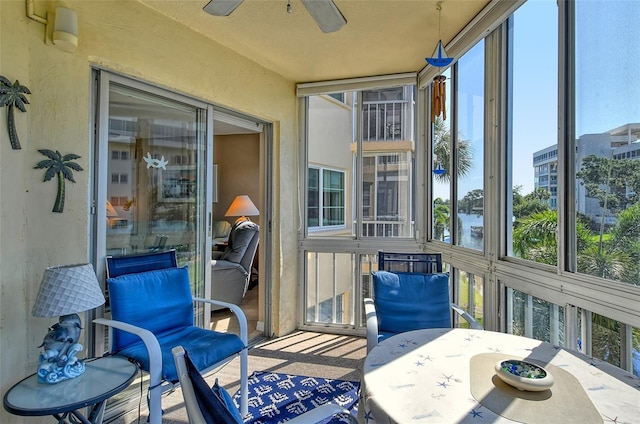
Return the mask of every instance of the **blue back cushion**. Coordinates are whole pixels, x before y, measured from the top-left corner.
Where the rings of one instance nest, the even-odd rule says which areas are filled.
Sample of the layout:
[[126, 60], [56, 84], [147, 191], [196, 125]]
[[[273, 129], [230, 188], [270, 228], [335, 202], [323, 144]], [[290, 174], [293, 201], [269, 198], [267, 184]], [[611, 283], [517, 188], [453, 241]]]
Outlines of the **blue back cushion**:
[[429, 274], [380, 271], [373, 273], [374, 295], [378, 324], [380, 331], [397, 333], [426, 328], [451, 328], [451, 314], [449, 292], [449, 273], [443, 273]]
[[[129, 274], [107, 279], [110, 299], [112, 318], [121, 321], [144, 328], [155, 334], [161, 334], [193, 325], [193, 302], [187, 266], [180, 268], [170, 268], [139, 273]], [[112, 350], [117, 351], [134, 343], [141, 342], [140, 338], [130, 333], [113, 330]]]
[[106, 259], [108, 277], [116, 277], [127, 274], [144, 272], [154, 270], [173, 267], [177, 267], [177, 260], [176, 251], [173, 249], [168, 251], [113, 257], [109, 255]]

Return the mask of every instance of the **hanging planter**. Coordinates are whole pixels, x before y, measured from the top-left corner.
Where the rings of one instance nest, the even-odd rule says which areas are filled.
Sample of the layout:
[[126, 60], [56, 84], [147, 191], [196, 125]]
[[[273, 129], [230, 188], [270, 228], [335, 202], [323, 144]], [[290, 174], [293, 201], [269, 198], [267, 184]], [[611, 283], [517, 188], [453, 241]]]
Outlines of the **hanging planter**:
[[12, 149], [17, 150], [21, 148], [15, 123], [15, 108], [18, 108], [21, 112], [26, 112], [26, 104], [30, 104], [25, 95], [26, 94], [31, 94], [30, 90], [25, 86], [20, 85], [19, 81], [17, 80], [12, 84], [9, 79], [3, 76], [0, 76], [0, 107], [7, 107], [7, 124], [10, 142]]
[[73, 170], [78, 171], [82, 171], [83, 167], [72, 161], [81, 157], [75, 154], [67, 154], [63, 156], [59, 151], [54, 151], [46, 149], [37, 150], [48, 158], [39, 162], [33, 169], [46, 169], [43, 181], [45, 182], [51, 180], [55, 175], [57, 178], [57, 194], [52, 212], [57, 213], [62, 213], [64, 208], [65, 196], [65, 179], [75, 183], [73, 176]]

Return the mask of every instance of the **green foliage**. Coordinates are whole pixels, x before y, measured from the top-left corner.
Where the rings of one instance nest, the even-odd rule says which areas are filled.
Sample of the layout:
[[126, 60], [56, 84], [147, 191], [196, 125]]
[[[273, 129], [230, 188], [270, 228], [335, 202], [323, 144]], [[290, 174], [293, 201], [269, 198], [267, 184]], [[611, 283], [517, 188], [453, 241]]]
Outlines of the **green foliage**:
[[444, 240], [445, 231], [450, 229], [450, 210], [449, 205], [445, 203], [441, 198], [435, 198], [433, 207], [434, 225], [434, 238], [438, 240]]
[[516, 218], [524, 218], [543, 211], [550, 210], [548, 203], [548, 199], [552, 196], [545, 188], [538, 188], [533, 192], [523, 196], [520, 193], [521, 187], [514, 188], [513, 205], [513, 213]]
[[[434, 175], [435, 180], [442, 183], [448, 183], [451, 179], [450, 171], [451, 155], [451, 133], [445, 123], [441, 116], [436, 118], [433, 124], [434, 146], [434, 153], [439, 161], [445, 169], [445, 173], [438, 175]], [[470, 171], [473, 165], [473, 153], [471, 143], [467, 140], [465, 140], [458, 136], [455, 148], [457, 161], [456, 168], [458, 173], [458, 177], [466, 176]]]
[[[576, 173], [576, 177], [585, 188], [587, 197], [598, 199], [600, 206], [604, 209], [610, 210], [614, 213], [627, 208], [632, 204], [637, 203], [640, 192], [640, 161], [628, 159], [616, 159], [592, 155], [583, 158], [581, 170]], [[635, 193], [629, 196], [629, 189]]]
[[458, 209], [459, 213], [474, 214], [480, 216], [483, 214], [484, 198], [483, 189], [476, 189], [468, 192], [458, 203]]

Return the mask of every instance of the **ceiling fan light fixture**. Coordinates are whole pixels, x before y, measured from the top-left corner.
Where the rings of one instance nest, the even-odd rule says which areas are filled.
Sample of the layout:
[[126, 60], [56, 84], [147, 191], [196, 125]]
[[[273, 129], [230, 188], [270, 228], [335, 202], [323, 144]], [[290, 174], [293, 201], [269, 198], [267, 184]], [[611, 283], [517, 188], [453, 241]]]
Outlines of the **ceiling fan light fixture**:
[[301, 0], [303, 4], [323, 32], [328, 33], [337, 31], [343, 27], [347, 22], [343, 15], [332, 0]]
[[[337, 31], [344, 26], [347, 22], [343, 15], [332, 0], [301, 0], [303, 4], [310, 14], [316, 23], [324, 33], [328, 33]], [[205, 12], [215, 16], [229, 16], [244, 0], [210, 0], [208, 4], [203, 8]], [[291, 13], [292, 9], [289, 0], [287, 4], [287, 12]]]
[[203, 9], [208, 13], [215, 16], [229, 16], [244, 0], [211, 0]]

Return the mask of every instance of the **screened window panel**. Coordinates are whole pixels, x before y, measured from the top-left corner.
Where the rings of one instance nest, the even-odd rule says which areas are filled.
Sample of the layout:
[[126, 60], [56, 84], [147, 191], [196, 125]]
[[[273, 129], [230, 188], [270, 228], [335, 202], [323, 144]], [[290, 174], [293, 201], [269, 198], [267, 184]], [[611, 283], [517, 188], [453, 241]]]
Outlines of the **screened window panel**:
[[454, 244], [483, 251], [484, 245], [484, 41], [481, 41], [457, 61], [457, 79], [458, 89], [456, 94], [457, 100], [455, 114], [458, 130], [454, 138], [455, 143], [454, 147], [456, 170], [457, 206], [456, 221], [459, 237]]
[[[558, 122], [557, 118], [558, 96], [557, 56], [558, 34], [557, 22], [558, 8], [555, 1], [527, 1], [513, 16], [509, 37], [511, 60], [508, 67], [509, 89], [508, 95], [512, 105], [511, 114], [511, 132], [508, 136], [509, 150], [508, 184], [506, 188], [508, 233], [508, 255], [556, 266], [558, 249], [556, 234], [558, 210]], [[546, 22], [547, 31], [540, 32], [538, 22]]]
[[[635, 18], [640, 15], [640, 2], [603, 2], [576, 1], [575, 6], [575, 70], [575, 122], [576, 204], [577, 272], [635, 285], [640, 285], [640, 145], [640, 85], [637, 77], [640, 58], [640, 31]], [[606, 61], [600, 60], [604, 56], [608, 57]], [[611, 74], [613, 63], [615, 74]]]

